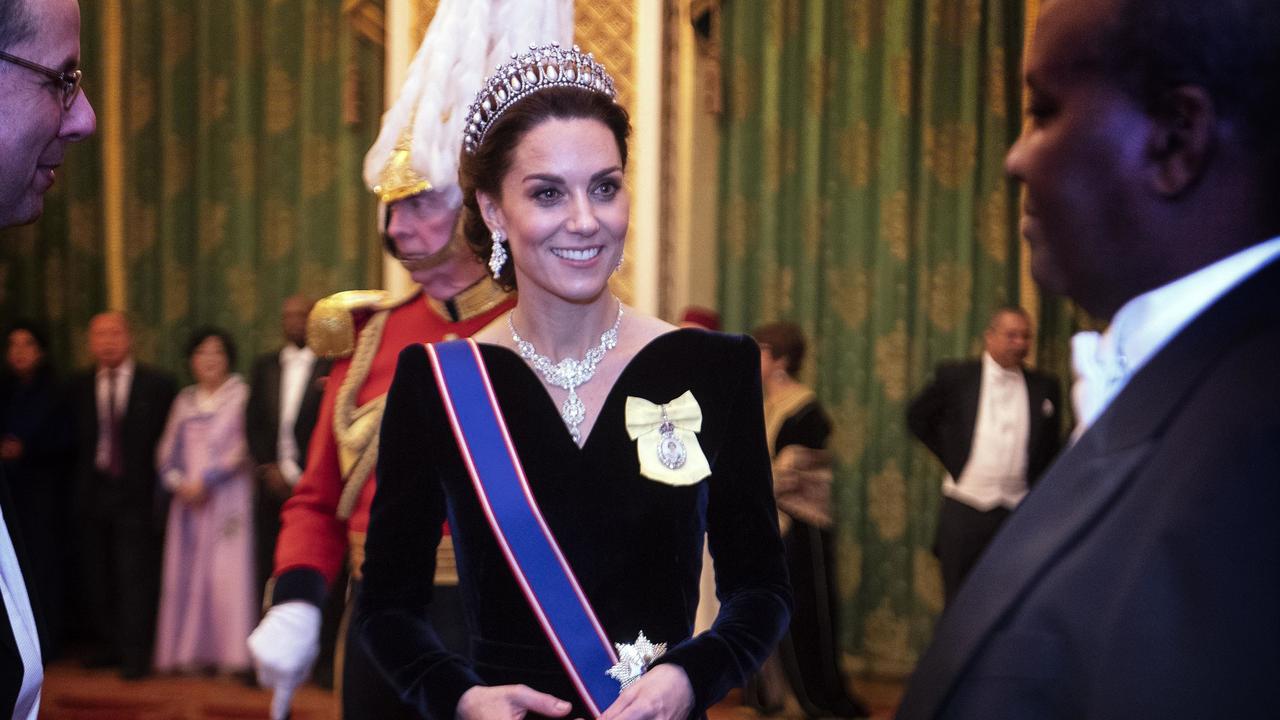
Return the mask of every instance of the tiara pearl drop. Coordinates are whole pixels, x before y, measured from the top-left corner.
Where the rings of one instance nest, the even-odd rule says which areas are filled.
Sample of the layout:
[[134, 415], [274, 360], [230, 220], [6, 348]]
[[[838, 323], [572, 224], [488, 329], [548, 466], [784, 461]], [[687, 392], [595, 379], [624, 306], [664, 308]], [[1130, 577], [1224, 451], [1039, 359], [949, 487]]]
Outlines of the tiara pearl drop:
[[576, 87], [601, 94], [612, 100], [616, 99], [615, 84], [602, 65], [596, 61], [591, 53], [583, 53], [577, 45], [569, 49], [562, 49], [557, 42], [547, 45], [532, 45], [525, 53], [513, 53], [512, 60], [499, 67], [480, 90], [468, 110], [462, 149], [472, 156], [483, 141], [488, 130], [506, 109], [521, 99], [540, 90], [555, 87]]

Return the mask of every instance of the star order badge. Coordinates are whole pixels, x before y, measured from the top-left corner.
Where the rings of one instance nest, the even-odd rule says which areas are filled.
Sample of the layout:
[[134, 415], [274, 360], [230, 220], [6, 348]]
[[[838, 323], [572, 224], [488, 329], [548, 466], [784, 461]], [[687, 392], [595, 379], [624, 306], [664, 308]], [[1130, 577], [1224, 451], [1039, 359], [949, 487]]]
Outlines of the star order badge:
[[666, 643], [652, 644], [641, 630], [635, 643], [631, 644], [621, 643], [615, 643], [619, 661], [606, 673], [611, 677], [620, 682], [622, 689], [625, 689], [642, 675], [653, 661], [665, 653], [667, 647]]

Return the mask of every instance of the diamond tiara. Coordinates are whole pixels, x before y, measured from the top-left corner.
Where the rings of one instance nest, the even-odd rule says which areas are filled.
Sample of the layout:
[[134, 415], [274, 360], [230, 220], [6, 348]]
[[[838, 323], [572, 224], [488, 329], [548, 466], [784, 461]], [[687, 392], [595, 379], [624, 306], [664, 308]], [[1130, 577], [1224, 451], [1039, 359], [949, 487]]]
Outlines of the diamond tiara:
[[612, 100], [616, 98], [615, 82], [591, 53], [583, 53], [576, 45], [567, 50], [555, 43], [548, 45], [531, 45], [527, 52], [512, 55], [512, 60], [498, 68], [478, 93], [468, 110], [463, 142], [464, 152], [473, 155], [483, 141], [488, 130], [506, 109], [524, 97], [543, 89], [561, 86], [580, 88], [605, 95]]

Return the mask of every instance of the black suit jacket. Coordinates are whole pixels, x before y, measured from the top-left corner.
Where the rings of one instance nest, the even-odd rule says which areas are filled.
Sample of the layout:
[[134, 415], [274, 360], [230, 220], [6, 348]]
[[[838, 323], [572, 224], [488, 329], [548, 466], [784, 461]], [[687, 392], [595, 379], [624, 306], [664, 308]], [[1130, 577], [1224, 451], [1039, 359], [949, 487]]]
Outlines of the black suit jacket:
[[[256, 464], [275, 463], [279, 458], [278, 439], [280, 416], [281, 369], [278, 351], [262, 354], [255, 360], [251, 374], [251, 390], [246, 409], [246, 431], [250, 454]], [[314, 364], [304, 392], [295, 423], [294, 433], [299, 453], [298, 465], [304, 466], [311, 435], [316, 423], [323, 394], [323, 382], [331, 370], [332, 361], [318, 358]]]
[[[12, 716], [24, 675], [24, 668], [8, 614], [0, 627], [0, 717]], [[0, 508], [10, 535], [27, 590], [38, 633], [43, 634], [42, 618], [34, 584], [31, 580], [31, 571], [19, 528], [19, 519], [15, 514], [8, 487], [2, 471], [0, 471]]]
[[158, 369], [136, 362], [122, 424], [123, 476], [117, 483], [101, 482], [94, 467], [98, 437], [98, 419], [94, 369], [75, 377], [71, 390], [76, 422], [76, 512], [82, 516], [113, 517], [130, 524], [157, 523], [155, 529], [163, 529], [163, 512], [166, 506], [160, 493], [156, 469], [155, 449], [164, 429], [176, 390], [173, 377]]
[[[961, 362], [945, 363], [937, 368], [934, 379], [911, 403], [908, 410], [908, 424], [911, 431], [941, 462], [953, 478], [959, 478], [969, 458], [979, 408], [982, 374], [981, 359]], [[1057, 454], [1061, 443], [1060, 385], [1053, 375], [1024, 368], [1029, 404], [1029, 425], [1027, 479], [1028, 485], [1032, 485]]]
[[1275, 261], [1235, 288], [1189, 324], [1135, 374], [1093, 425], [1059, 458], [994, 539], [937, 626], [934, 641], [917, 668], [898, 715], [901, 720], [944, 718], [1066, 719], [1199, 718], [1280, 718], [1280, 499], [1280, 376], [1274, 365], [1280, 354], [1280, 261]]

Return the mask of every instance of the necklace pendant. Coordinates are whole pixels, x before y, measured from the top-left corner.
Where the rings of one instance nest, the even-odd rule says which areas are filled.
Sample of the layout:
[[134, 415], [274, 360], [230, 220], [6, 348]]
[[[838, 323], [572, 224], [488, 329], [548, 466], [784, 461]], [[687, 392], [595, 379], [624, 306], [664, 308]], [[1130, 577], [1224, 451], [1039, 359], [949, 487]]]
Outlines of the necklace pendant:
[[[592, 379], [597, 367], [607, 351], [616, 347], [623, 314], [622, 304], [619, 300], [617, 314], [613, 326], [601, 335], [599, 345], [588, 349], [581, 360], [566, 358], [555, 364], [550, 358], [537, 352], [533, 344], [523, 339], [515, 329], [511, 312], [507, 316], [507, 324], [520, 355], [550, 384], [568, 390], [568, 396], [561, 406], [561, 415], [574, 442], [581, 445], [581, 435], [578, 427], [585, 419], [585, 406], [576, 393], [576, 387], [584, 384]], [[683, 465], [683, 444], [676, 438], [682, 456], [678, 464]]]
[[561, 408], [561, 415], [575, 442], [580, 442], [579, 426], [585, 418], [585, 406], [574, 390], [570, 389], [569, 394]]
[[687, 449], [681, 439], [675, 435], [674, 425], [667, 418], [666, 409], [664, 405], [662, 422], [659, 429], [660, 436], [657, 447], [657, 456], [662, 465], [671, 470], [677, 470], [683, 466], [687, 459]]

